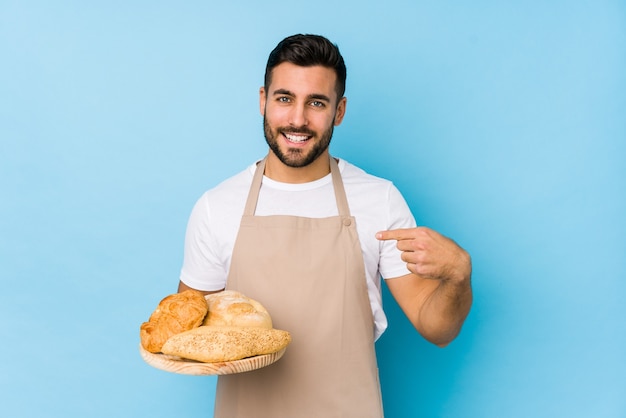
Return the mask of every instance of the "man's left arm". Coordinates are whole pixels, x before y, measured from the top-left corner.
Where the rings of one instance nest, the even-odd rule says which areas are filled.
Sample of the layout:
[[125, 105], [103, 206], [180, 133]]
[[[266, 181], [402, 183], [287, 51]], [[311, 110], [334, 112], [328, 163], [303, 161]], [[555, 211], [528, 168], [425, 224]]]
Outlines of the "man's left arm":
[[469, 254], [452, 240], [429, 228], [418, 227], [416, 228], [398, 229], [378, 232], [375, 236], [380, 240], [396, 240], [398, 249], [403, 252], [401, 256], [411, 273], [401, 277], [385, 280], [391, 293], [410, 321], [420, 334], [429, 341], [442, 347], [450, 343], [459, 333], [472, 304], [471, 275], [471, 260]]

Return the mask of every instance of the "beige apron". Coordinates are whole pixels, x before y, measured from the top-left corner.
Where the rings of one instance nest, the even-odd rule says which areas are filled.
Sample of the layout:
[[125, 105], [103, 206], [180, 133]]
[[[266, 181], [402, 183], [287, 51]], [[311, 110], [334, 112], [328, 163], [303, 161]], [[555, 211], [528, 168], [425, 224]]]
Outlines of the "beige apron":
[[336, 161], [331, 157], [331, 170], [339, 216], [326, 218], [308, 218], [292, 216], [254, 216], [265, 165], [265, 159], [257, 167], [233, 252], [226, 288], [237, 290], [261, 302], [271, 314], [275, 328], [287, 330], [292, 334], [292, 342], [279, 362], [265, 368], [240, 374], [218, 377], [214, 418], [329, 418], [334, 417], [379, 418], [383, 416], [374, 343], [374, 322], [367, 291], [363, 259], [354, 218], [350, 214], [343, 184]]

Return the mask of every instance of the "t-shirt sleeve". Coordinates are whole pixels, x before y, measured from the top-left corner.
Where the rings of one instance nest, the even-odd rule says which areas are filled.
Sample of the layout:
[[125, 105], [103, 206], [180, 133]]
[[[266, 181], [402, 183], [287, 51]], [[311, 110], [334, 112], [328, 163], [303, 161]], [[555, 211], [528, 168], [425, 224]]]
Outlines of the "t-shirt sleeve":
[[192, 210], [187, 226], [184, 244], [184, 255], [183, 264], [180, 275], [180, 280], [189, 287], [204, 291], [213, 291], [220, 290], [225, 287], [227, 272], [218, 254], [219, 246], [214, 245], [214, 238], [211, 227], [211, 213], [208, 201], [205, 194], [197, 201]]
[[[388, 213], [387, 228], [388, 230], [404, 228], [411, 228], [416, 226], [415, 219], [404, 198], [396, 187], [392, 184], [390, 184], [388, 195], [388, 204], [387, 209]], [[403, 276], [410, 273], [406, 266], [406, 264], [401, 258], [401, 251], [397, 249], [397, 241], [392, 240], [381, 241], [381, 255], [379, 269], [381, 276], [385, 279], [391, 279]]]

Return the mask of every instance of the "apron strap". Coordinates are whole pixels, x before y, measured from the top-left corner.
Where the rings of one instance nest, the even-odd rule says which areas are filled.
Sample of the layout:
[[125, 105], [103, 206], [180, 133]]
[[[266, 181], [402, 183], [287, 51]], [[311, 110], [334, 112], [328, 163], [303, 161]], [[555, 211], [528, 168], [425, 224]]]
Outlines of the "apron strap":
[[[350, 217], [350, 211], [340, 171], [337, 162], [334, 158], [330, 157], [330, 167], [332, 182], [337, 204], [339, 216], [344, 217]], [[244, 216], [254, 216], [255, 211], [262, 182], [265, 165], [267, 157], [264, 157], [257, 165], [249, 193], [244, 211]]]
[[244, 211], [244, 216], [254, 216], [255, 211], [262, 182], [265, 165], [267, 157], [265, 157], [258, 163], [255, 171]]
[[330, 166], [332, 178], [333, 186], [335, 194], [339, 215], [341, 217], [350, 217], [350, 211], [341, 175], [336, 159], [331, 156], [330, 159]]

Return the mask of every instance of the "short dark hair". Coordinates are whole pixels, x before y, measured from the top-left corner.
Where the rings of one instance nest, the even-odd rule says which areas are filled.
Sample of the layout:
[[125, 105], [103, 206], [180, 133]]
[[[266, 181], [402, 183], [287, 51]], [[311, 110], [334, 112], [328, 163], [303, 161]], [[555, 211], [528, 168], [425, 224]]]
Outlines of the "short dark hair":
[[344, 60], [336, 44], [331, 43], [328, 39], [320, 35], [302, 34], [296, 34], [288, 37], [282, 40], [274, 49], [270, 54], [267, 63], [265, 73], [264, 84], [266, 93], [272, 80], [272, 70], [281, 63], [288, 62], [300, 66], [306, 67], [318, 65], [332, 69], [336, 72], [337, 78], [335, 89], [338, 96], [338, 100], [344, 96], [347, 72]]

